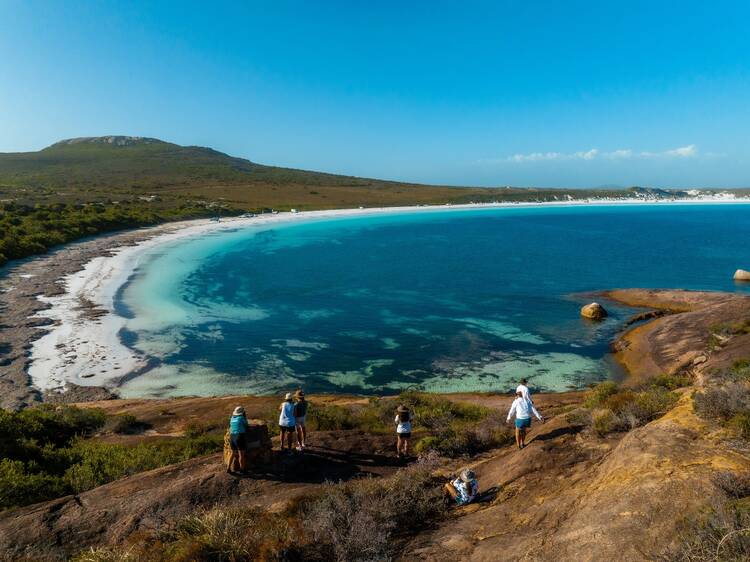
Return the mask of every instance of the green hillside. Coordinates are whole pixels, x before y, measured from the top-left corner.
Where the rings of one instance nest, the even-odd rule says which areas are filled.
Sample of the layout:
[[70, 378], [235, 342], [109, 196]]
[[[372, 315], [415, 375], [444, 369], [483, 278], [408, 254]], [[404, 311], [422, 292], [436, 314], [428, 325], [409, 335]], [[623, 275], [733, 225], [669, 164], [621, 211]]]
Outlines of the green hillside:
[[215, 185], [232, 185], [269, 182], [275, 184], [302, 183], [313, 185], [368, 186], [385, 184], [385, 182], [260, 165], [241, 158], [235, 158], [209, 148], [189, 146], [185, 147], [156, 139], [140, 137], [109, 136], [72, 139], [61, 141], [37, 152], [0, 154], [0, 187], [81, 188], [125, 188], [148, 189]]
[[423, 185], [354, 177], [269, 166], [230, 156], [208, 148], [178, 145], [151, 138], [122, 136], [70, 138], [37, 152], [19, 153], [0, 153], [0, 262], [44, 252], [52, 246], [99, 233], [174, 220], [263, 210], [314, 209], [504, 201], [559, 201], [597, 197], [638, 198], [678, 198], [687, 196], [687, 192], [636, 188], [624, 190], [537, 189], [533, 188], [477, 188]]

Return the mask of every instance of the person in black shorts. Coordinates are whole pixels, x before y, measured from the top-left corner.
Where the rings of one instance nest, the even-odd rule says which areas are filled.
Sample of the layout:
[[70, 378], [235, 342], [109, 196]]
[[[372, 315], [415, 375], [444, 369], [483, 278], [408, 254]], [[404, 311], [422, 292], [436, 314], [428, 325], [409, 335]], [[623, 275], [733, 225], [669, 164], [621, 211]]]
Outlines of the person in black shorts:
[[306, 430], [305, 423], [308, 404], [305, 398], [305, 393], [301, 389], [296, 391], [294, 396], [295, 400], [294, 410], [297, 444], [297, 450], [302, 452], [306, 447]]
[[246, 435], [248, 424], [244, 408], [238, 405], [234, 410], [229, 422], [230, 438], [230, 446], [232, 450], [232, 455], [228, 464], [227, 472], [231, 472], [235, 471], [236, 465], [239, 464], [239, 472], [243, 474], [246, 470]]

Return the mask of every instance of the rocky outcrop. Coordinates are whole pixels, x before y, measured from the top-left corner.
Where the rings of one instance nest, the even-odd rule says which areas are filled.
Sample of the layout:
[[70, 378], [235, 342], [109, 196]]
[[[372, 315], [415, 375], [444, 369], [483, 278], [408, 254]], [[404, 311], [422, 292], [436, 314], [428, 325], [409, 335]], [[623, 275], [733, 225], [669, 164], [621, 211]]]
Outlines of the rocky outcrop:
[[393, 440], [391, 435], [365, 435], [331, 431], [314, 433], [315, 446], [301, 455], [282, 456], [275, 450], [271, 464], [264, 466], [250, 465], [251, 476], [239, 477], [227, 474], [221, 452], [127, 477], [76, 495], [0, 512], [0, 560], [65, 560], [87, 548], [100, 545], [121, 545], [133, 537], [166, 530], [197, 509], [219, 505], [278, 509], [303, 494], [314, 490], [327, 480], [336, 481], [371, 475], [384, 477], [397, 469], [385, 453], [391, 451]]
[[750, 271], [745, 270], [741, 269], [737, 269], [735, 273], [734, 274], [733, 279], [736, 281], [743, 281], [750, 282]]
[[596, 302], [591, 303], [586, 305], [581, 308], [580, 313], [582, 317], [593, 320], [602, 320], [608, 316], [606, 309], [600, 304]]

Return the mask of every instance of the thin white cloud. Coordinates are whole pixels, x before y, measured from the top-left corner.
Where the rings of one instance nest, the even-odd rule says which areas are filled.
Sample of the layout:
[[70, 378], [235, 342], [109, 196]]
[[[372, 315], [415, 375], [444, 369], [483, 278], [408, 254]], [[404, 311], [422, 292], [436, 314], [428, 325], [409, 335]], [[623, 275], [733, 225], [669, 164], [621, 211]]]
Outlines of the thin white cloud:
[[653, 158], [692, 158], [699, 155], [698, 147], [694, 144], [684, 146], [659, 152], [637, 151], [630, 149], [619, 149], [607, 152], [603, 152], [595, 148], [584, 151], [579, 151], [571, 153], [551, 152], [536, 152], [524, 154], [515, 154], [504, 159], [484, 160], [480, 162], [493, 163], [504, 161], [519, 163], [547, 161], [562, 161], [581, 160], [590, 161], [598, 159], [608, 159], [612, 160], [636, 158], [646, 159]]
[[670, 156], [684, 158], [688, 158], [696, 156], [698, 152], [696, 145], [691, 144], [686, 146], [670, 150], [665, 151], [664, 154], [666, 156]]

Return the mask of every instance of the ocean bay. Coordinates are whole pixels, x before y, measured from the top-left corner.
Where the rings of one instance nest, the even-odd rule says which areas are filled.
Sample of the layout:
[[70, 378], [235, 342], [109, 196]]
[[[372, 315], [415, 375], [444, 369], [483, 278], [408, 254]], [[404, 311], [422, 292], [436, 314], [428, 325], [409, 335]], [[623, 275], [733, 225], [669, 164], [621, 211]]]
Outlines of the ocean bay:
[[386, 214], [306, 220], [230, 230], [154, 246], [141, 259], [128, 285], [119, 293], [118, 304], [127, 318], [124, 342], [156, 361], [153, 368], [123, 384], [122, 393], [129, 396], [276, 392], [298, 386], [317, 392], [393, 393], [410, 387], [437, 392], [507, 391], [523, 375], [538, 389], [557, 391], [580, 387], [619, 374], [608, 358], [609, 343], [633, 310], [612, 306], [609, 320], [594, 325], [577, 317], [582, 300], [570, 295], [618, 287], [681, 287], [689, 289], [746, 290], [731, 281], [732, 272], [750, 257], [750, 218], [745, 205], [687, 205], [639, 205], [503, 208]]

